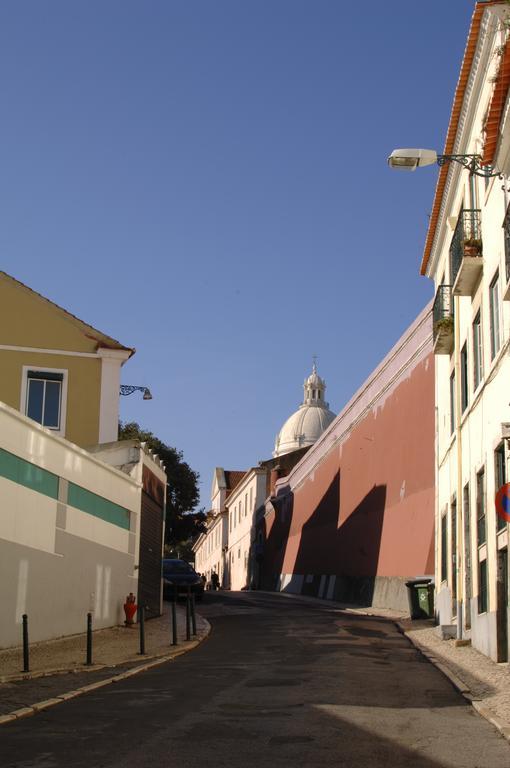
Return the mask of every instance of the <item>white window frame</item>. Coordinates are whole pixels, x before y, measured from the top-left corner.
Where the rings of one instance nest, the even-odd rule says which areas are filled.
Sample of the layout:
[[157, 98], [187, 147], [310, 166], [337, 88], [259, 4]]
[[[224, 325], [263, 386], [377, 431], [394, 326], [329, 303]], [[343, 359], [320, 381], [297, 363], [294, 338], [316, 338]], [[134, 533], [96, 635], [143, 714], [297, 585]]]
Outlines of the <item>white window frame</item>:
[[61, 436], [65, 436], [66, 428], [67, 406], [68, 374], [68, 369], [58, 369], [37, 365], [22, 365], [22, 372], [20, 402], [20, 412], [26, 416], [27, 412], [28, 373], [30, 370], [39, 373], [49, 373], [62, 375], [61, 407], [60, 422], [60, 429], [56, 429], [49, 427], [43, 427], [49, 429], [52, 433]]
[[[489, 313], [490, 325], [489, 329], [490, 335], [490, 346], [491, 362], [497, 357], [502, 345], [501, 303], [501, 293], [499, 275], [499, 270], [497, 270], [494, 275], [489, 285]], [[495, 307], [494, 299], [494, 292], [497, 292], [497, 304]]]

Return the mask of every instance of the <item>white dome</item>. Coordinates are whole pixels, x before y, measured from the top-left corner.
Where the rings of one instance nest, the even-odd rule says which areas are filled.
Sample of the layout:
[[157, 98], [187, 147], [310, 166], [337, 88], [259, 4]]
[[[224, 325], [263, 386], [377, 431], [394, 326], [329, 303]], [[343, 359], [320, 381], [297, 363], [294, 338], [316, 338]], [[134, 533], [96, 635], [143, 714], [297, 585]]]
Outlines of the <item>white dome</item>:
[[335, 414], [329, 409], [328, 404], [324, 399], [324, 395], [326, 387], [325, 382], [318, 375], [314, 364], [312, 374], [304, 381], [304, 400], [300, 408], [287, 419], [276, 438], [273, 456], [276, 457], [300, 448], [312, 445], [335, 418]]

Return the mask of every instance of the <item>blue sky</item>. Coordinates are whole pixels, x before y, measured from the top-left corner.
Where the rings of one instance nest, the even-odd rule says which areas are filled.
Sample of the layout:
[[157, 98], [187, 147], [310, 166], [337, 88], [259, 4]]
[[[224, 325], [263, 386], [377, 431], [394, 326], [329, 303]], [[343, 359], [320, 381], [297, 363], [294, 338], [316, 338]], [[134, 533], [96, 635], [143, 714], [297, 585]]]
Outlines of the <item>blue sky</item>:
[[276, 431], [302, 400], [302, 384], [316, 353], [332, 410], [338, 412], [432, 296], [432, 283], [418, 274], [437, 173], [436, 167], [404, 176], [388, 170], [385, 159], [394, 146], [442, 147], [474, 2], [431, 0], [425, 5], [406, 1], [349, 3], [338, 0], [142, 0], [6, 1], [0, 5], [0, 76], [3, 108], [0, 149], [0, 232], [1, 268], [125, 344], [138, 348], [123, 370], [123, 382], [150, 386], [155, 399], [121, 398], [121, 417], [141, 424], [178, 449], [201, 475], [202, 503], [207, 506], [213, 467], [244, 469], [271, 455]]

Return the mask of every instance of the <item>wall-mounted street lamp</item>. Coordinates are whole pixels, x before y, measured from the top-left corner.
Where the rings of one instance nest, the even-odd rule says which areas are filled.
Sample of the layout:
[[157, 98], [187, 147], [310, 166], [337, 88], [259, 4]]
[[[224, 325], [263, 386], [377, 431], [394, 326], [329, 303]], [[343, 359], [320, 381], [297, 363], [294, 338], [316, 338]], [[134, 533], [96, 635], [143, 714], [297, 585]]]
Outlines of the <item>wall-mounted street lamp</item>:
[[435, 150], [428, 149], [408, 148], [394, 149], [388, 158], [388, 164], [392, 169], [408, 171], [413, 171], [420, 167], [435, 164], [442, 166], [451, 161], [459, 163], [471, 173], [469, 174], [488, 178], [496, 176], [502, 178], [500, 171], [493, 169], [491, 166], [483, 165], [481, 156], [476, 154], [437, 154]]
[[148, 387], [128, 385], [120, 385], [120, 395], [127, 396], [137, 391], [143, 391], [143, 400], [153, 400], [152, 395]]

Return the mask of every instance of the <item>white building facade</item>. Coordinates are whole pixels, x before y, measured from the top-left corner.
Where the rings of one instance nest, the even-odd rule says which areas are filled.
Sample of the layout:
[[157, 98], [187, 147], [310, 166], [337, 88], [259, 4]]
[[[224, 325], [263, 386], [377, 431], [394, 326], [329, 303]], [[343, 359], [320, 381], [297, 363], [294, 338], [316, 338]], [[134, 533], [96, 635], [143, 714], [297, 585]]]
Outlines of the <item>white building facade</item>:
[[232, 491], [245, 475], [245, 471], [233, 471], [225, 470], [221, 467], [217, 467], [214, 471], [211, 493], [211, 508], [209, 512], [205, 532], [199, 536], [193, 546], [195, 557], [195, 567], [197, 571], [205, 576], [208, 584], [210, 583], [212, 573], [216, 572], [220, 580], [220, 585], [227, 587], [229, 579], [227, 564], [228, 536], [228, 513], [226, 509], [226, 502]]
[[457, 160], [445, 163], [440, 170], [421, 271], [434, 280], [436, 293], [433, 308], [437, 426], [436, 449], [436, 612], [441, 625], [460, 638], [470, 638], [473, 646], [496, 661], [509, 660], [508, 524], [496, 514], [495, 494], [508, 478], [508, 447], [503, 424], [510, 421], [510, 333], [510, 135], [509, 110], [510, 56], [508, 4], [476, 4], [452, 111], [444, 155], [479, 155], [479, 164], [492, 174], [496, 168], [503, 176], [474, 174]]
[[255, 551], [254, 544], [256, 511], [263, 506], [268, 492], [267, 482], [268, 472], [265, 468], [251, 468], [230, 495], [226, 505], [228, 516], [228, 544], [227, 561], [228, 585], [232, 590], [241, 590], [251, 587], [254, 573], [254, 565]]

